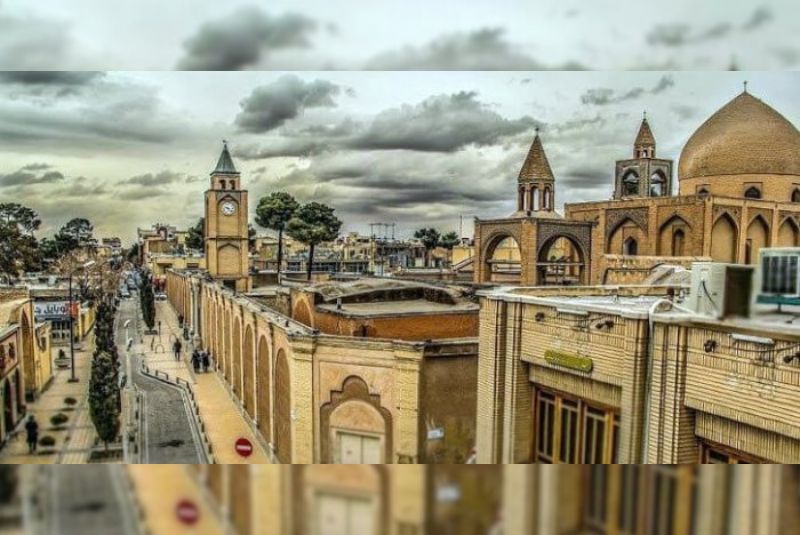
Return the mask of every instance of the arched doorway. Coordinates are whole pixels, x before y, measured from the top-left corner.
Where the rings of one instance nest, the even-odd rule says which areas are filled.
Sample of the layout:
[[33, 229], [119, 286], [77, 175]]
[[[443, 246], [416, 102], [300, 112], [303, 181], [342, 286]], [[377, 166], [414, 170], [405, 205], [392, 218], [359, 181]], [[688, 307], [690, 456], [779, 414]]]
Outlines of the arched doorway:
[[684, 219], [679, 216], [675, 215], [662, 225], [659, 231], [659, 235], [657, 251], [659, 256], [667, 256], [678, 257], [687, 255], [686, 242], [686, 236], [691, 227]]
[[242, 392], [242, 348], [241, 325], [241, 320], [237, 317], [234, 321], [234, 327], [232, 340], [233, 352], [233, 368], [231, 382], [233, 392], [240, 400], [243, 399]]
[[537, 285], [580, 285], [587, 284], [585, 257], [577, 241], [567, 235], [558, 235], [551, 238], [542, 245], [537, 256]]
[[636, 239], [632, 237], [627, 237], [623, 243], [622, 251], [623, 255], [628, 256], [636, 256], [638, 253], [638, 243]]
[[685, 252], [685, 232], [681, 229], [677, 229], [679, 230], [675, 230], [672, 236], [671, 247], [671, 256], [678, 257], [684, 256]]
[[275, 364], [274, 406], [275, 412], [275, 428], [274, 445], [279, 462], [287, 464], [292, 462], [291, 443], [291, 388], [289, 364], [285, 351], [281, 348], [277, 354]]
[[2, 388], [3, 394], [3, 421], [4, 427], [3, 426], [4, 438], [7, 437], [13, 429], [15, 423], [14, 420], [14, 395], [12, 390], [10, 378], [7, 378], [4, 383]]
[[269, 347], [265, 336], [261, 336], [258, 345], [256, 362], [257, 392], [256, 402], [257, 406], [257, 423], [262, 435], [268, 443], [272, 441], [270, 397], [271, 393], [270, 382], [270, 356]]
[[761, 249], [769, 246], [769, 226], [765, 220], [759, 215], [754, 218], [748, 227], [747, 231], [745, 247], [745, 258], [744, 263], [749, 264], [754, 264], [758, 262], [758, 256]]
[[[639, 254], [639, 245], [645, 242], [646, 237], [640, 226], [631, 219], [626, 218], [614, 227], [610, 233], [607, 242], [606, 253], [616, 255]], [[635, 241], [634, 252], [629, 254], [629, 245]]]
[[255, 413], [255, 405], [254, 378], [256, 357], [254, 351], [253, 333], [252, 327], [248, 325], [245, 331], [243, 358], [243, 401], [245, 410], [252, 418]]
[[[18, 360], [24, 368], [26, 378], [32, 394], [38, 382], [37, 371], [34, 367], [35, 363], [33, 356], [34, 350], [33, 343], [33, 328], [26, 312], [23, 311], [20, 316], [21, 345]], [[25, 392], [25, 386], [21, 384], [17, 384], [17, 393], [19, 400], [19, 407], [24, 406]]]
[[517, 240], [513, 237], [506, 234], [496, 236], [490, 240], [484, 254], [485, 264], [485, 282], [493, 282], [507, 284], [520, 284], [521, 280], [521, 251]]
[[787, 218], [780, 227], [779, 230], [777, 240], [777, 247], [795, 247], [800, 245], [800, 229], [792, 218]]
[[736, 263], [738, 254], [738, 232], [736, 224], [729, 214], [723, 213], [717, 220], [712, 227], [711, 240], [711, 256], [714, 261], [726, 263]]
[[226, 309], [224, 313], [225, 315], [223, 338], [223, 355], [224, 361], [223, 370], [225, 379], [228, 384], [231, 384], [232, 370], [232, 365], [231, 361], [232, 357], [232, 341], [231, 318], [230, 310]]

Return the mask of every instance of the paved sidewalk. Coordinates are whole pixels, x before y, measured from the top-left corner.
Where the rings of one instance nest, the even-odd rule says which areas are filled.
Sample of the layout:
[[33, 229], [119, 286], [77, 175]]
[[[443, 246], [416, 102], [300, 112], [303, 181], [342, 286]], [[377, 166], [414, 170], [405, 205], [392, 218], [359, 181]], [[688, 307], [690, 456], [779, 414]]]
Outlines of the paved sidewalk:
[[[146, 532], [152, 535], [171, 535], [181, 533], [191, 533], [195, 535], [219, 535], [227, 532], [211, 506], [207, 502], [197, 483], [191, 476], [186, 467], [178, 465], [129, 465], [127, 469], [131, 478], [139, 505], [143, 514]], [[199, 521], [190, 528], [180, 523], [176, 515], [176, 507], [181, 500], [189, 500], [197, 506], [199, 513]]]
[[[73, 383], [67, 382], [71, 375], [71, 369], [54, 368], [54, 380], [35, 402], [27, 403], [28, 414], [34, 414], [39, 424], [39, 438], [50, 435], [57, 440], [52, 454], [43, 454], [41, 445], [39, 454], [29, 455], [24, 427], [20, 427], [19, 433], [6, 446], [0, 453], [0, 464], [87, 464], [96, 436], [96, 432], [90, 418], [88, 408], [88, 385], [91, 367], [92, 353], [94, 349], [94, 338], [91, 334], [83, 343], [83, 350], [75, 350], [76, 373], [79, 382]], [[69, 419], [63, 430], [53, 430], [49, 418], [58, 413], [66, 414]], [[69, 397], [75, 398], [78, 402], [73, 411], [63, 401]]]
[[[160, 337], [145, 336], [144, 351], [145, 361], [149, 367], [169, 374], [170, 378], [179, 377], [187, 381], [194, 392], [208, 439], [212, 447], [215, 462], [219, 464], [269, 464], [269, 457], [240, 409], [239, 402], [231, 397], [218, 374], [213, 372], [194, 374], [190, 363], [191, 343], [184, 341], [184, 349], [181, 361], [175, 361], [170, 349], [175, 337], [181, 333], [175, 311], [168, 302], [156, 302], [156, 318], [161, 321], [161, 343], [166, 351], [162, 352], [158, 346]], [[254, 451], [250, 457], [244, 459], [235, 452], [235, 441], [240, 438], [247, 438], [253, 445]], [[155, 338], [154, 351], [149, 350], [152, 338]]]

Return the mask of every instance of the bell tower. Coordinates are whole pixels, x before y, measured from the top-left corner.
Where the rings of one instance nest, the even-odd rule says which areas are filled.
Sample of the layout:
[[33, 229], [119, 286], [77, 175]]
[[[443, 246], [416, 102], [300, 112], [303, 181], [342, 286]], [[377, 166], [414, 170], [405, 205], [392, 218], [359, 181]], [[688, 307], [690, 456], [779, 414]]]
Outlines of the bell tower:
[[670, 196], [672, 191], [672, 160], [656, 158], [656, 142], [645, 113], [634, 143], [632, 159], [616, 161], [614, 198], [619, 199], [637, 197], [657, 197]]
[[249, 265], [248, 191], [241, 189], [240, 174], [236, 169], [228, 149], [227, 142], [223, 142], [223, 148], [215, 168], [210, 174], [210, 187], [205, 194], [205, 222], [204, 229], [206, 264], [209, 273], [213, 278], [222, 282], [226, 286], [239, 292], [246, 292], [250, 290], [250, 279], [248, 273]]
[[535, 137], [518, 176], [517, 215], [539, 215], [550, 214], [554, 212], [555, 196], [555, 179], [540, 138], [538, 127]]

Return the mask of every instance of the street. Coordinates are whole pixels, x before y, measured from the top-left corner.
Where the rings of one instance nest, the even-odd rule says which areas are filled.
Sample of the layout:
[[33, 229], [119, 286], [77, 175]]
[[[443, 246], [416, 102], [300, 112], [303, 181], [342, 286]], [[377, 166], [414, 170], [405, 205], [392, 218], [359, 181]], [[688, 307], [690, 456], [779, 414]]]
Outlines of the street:
[[34, 535], [135, 535], [139, 533], [138, 520], [129, 490], [125, 483], [123, 466], [93, 464], [82, 466], [49, 466], [31, 467], [29, 472], [31, 508], [35, 520], [25, 531]]
[[[145, 464], [194, 464], [206, 462], [202, 454], [202, 447], [194, 425], [188, 403], [183, 392], [178, 388], [140, 373], [140, 363], [142, 359], [146, 360], [147, 340], [145, 345], [140, 344], [142, 323], [139, 319], [138, 293], [132, 297], [122, 301], [118, 310], [117, 333], [117, 344], [126, 367], [126, 375], [141, 394], [143, 401], [139, 432], [141, 448], [138, 462]], [[126, 359], [127, 335], [133, 336], [134, 342], [130, 354]]]

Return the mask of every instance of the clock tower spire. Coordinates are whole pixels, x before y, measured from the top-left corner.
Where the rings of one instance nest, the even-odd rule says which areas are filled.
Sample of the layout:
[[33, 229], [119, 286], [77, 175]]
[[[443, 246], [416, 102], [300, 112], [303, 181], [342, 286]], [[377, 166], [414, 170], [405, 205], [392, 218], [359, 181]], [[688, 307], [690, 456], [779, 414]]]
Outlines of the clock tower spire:
[[210, 275], [232, 289], [241, 292], [250, 291], [250, 282], [248, 271], [249, 264], [248, 191], [241, 189], [240, 175], [235, 166], [229, 151], [227, 141], [223, 141], [223, 148], [214, 169], [210, 174], [210, 187], [205, 194], [205, 222], [204, 229], [206, 265]]

